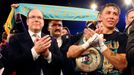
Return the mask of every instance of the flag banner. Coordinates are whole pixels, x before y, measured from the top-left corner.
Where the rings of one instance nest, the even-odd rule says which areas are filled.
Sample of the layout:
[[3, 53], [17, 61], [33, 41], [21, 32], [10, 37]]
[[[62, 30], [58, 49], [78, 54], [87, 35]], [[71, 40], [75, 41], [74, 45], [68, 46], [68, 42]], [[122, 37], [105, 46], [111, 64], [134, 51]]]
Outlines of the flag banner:
[[12, 8], [7, 19], [6, 23], [4, 25], [5, 33], [6, 31], [7, 35], [11, 33], [10, 32], [13, 27], [14, 23], [14, 18], [13, 20], [14, 16], [14, 10], [15, 12], [14, 8]]
[[25, 16], [27, 16], [28, 12], [33, 9], [38, 9], [43, 12], [45, 20], [46, 19], [54, 19], [65, 20], [80, 21], [96, 21], [97, 19], [97, 17], [98, 11], [93, 10], [89, 9], [79, 8], [70, 7], [60, 6], [44, 5], [38, 4], [28, 4], [20, 3], [18, 8], [15, 9], [15, 12], [19, 13]]
[[78, 21], [96, 21], [97, 19], [98, 11], [93, 10], [89, 9], [80, 8], [70, 7], [61, 6], [45, 5], [37, 4], [33, 4], [19, 3], [19, 7], [15, 8], [16, 9], [12, 8], [11, 10], [8, 17], [6, 22], [4, 26], [4, 28], [7, 34], [10, 34], [10, 32], [14, 25], [15, 19], [14, 20], [14, 15], [18, 14], [18, 13], [23, 15], [26, 16], [27, 16], [28, 12], [33, 9], [38, 9], [43, 12], [44, 18], [47, 19], [54, 19], [63, 20]]

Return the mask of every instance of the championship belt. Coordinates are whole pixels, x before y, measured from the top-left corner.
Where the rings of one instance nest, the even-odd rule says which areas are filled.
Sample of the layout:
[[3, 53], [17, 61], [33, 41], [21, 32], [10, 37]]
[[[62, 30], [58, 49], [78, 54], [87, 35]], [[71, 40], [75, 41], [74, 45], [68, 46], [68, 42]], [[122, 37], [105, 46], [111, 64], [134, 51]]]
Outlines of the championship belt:
[[[95, 71], [95, 70], [100, 68], [102, 66], [103, 58], [101, 54], [98, 50], [97, 48], [91, 47], [87, 49], [86, 49], [83, 55], [82, 53], [81, 56], [77, 58], [76, 58], [75, 62], [76, 60], [76, 67], [79, 71], [86, 72], [90, 72]], [[79, 44], [82, 44], [83, 43], [83, 39], [81, 39]]]

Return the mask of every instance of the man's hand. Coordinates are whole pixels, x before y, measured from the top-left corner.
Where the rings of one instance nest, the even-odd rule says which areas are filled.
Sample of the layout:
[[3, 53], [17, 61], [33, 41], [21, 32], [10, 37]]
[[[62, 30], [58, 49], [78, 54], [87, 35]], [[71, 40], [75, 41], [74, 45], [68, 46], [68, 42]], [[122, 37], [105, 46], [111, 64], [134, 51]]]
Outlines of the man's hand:
[[12, 3], [11, 8], [15, 8], [19, 7], [19, 4], [13, 4]]
[[89, 28], [87, 29], [85, 29], [84, 32], [84, 38], [85, 36], [88, 40], [83, 44], [80, 46], [84, 49], [87, 49], [88, 47], [92, 45], [92, 46], [96, 47], [100, 47], [100, 52], [102, 52], [106, 50], [107, 48], [107, 47], [104, 43], [103, 35], [102, 34], [98, 34], [93, 30]]
[[[82, 48], [84, 49], [87, 49], [92, 43], [95, 42], [96, 40], [98, 40], [98, 34], [94, 32], [96, 32], [89, 28], [88, 29], [84, 29], [84, 37], [85, 39], [82, 39], [87, 42], [84, 42], [84, 44], [81, 45]], [[87, 40], [86, 40], [87, 39]]]
[[49, 35], [47, 35], [41, 38], [36, 40], [35, 43], [34, 48], [38, 55], [39, 54], [45, 53], [46, 56], [49, 50], [50, 45], [51, 47], [51, 39]]

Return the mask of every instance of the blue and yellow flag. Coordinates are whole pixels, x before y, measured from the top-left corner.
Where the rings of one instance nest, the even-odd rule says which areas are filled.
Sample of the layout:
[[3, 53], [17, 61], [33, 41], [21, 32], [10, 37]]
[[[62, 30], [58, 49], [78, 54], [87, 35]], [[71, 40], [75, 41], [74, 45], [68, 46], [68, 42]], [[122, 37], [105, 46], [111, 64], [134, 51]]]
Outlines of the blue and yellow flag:
[[76, 8], [72, 7], [58, 6], [47, 5], [35, 4], [27, 4], [21, 3], [18, 5], [20, 6], [14, 9], [13, 7], [10, 13], [4, 26], [4, 28], [7, 34], [10, 34], [10, 30], [13, 28], [15, 20], [14, 17], [15, 13], [20, 13], [22, 15], [27, 16], [28, 12], [33, 9], [38, 9], [42, 11], [45, 19], [58, 19], [63, 20], [78, 21], [96, 21], [97, 19], [98, 11], [95, 11], [90, 9]]
[[56, 19], [63, 20], [78, 21], [96, 21], [97, 19], [98, 11], [96, 11], [89, 9], [79, 8], [63, 6], [58, 6], [48, 5], [34, 4], [28, 4], [20, 3], [18, 8], [15, 9], [15, 12], [17, 12], [25, 16], [27, 16], [28, 12], [33, 9], [38, 9], [43, 12], [45, 20], [46, 19]]
[[7, 19], [6, 23], [4, 25], [5, 32], [8, 34], [6, 35], [10, 34], [11, 29], [13, 28], [14, 21], [13, 17], [14, 19], [14, 8], [12, 8]]

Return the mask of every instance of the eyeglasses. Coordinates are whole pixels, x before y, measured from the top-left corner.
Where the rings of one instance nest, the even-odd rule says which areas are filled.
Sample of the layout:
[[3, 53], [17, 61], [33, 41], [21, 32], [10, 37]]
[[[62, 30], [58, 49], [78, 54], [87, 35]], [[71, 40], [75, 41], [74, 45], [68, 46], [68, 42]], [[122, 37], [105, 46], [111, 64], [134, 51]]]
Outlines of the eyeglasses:
[[36, 19], [41, 20], [45, 19], [43, 17], [39, 16], [31, 16], [26, 18], [34, 20]]

